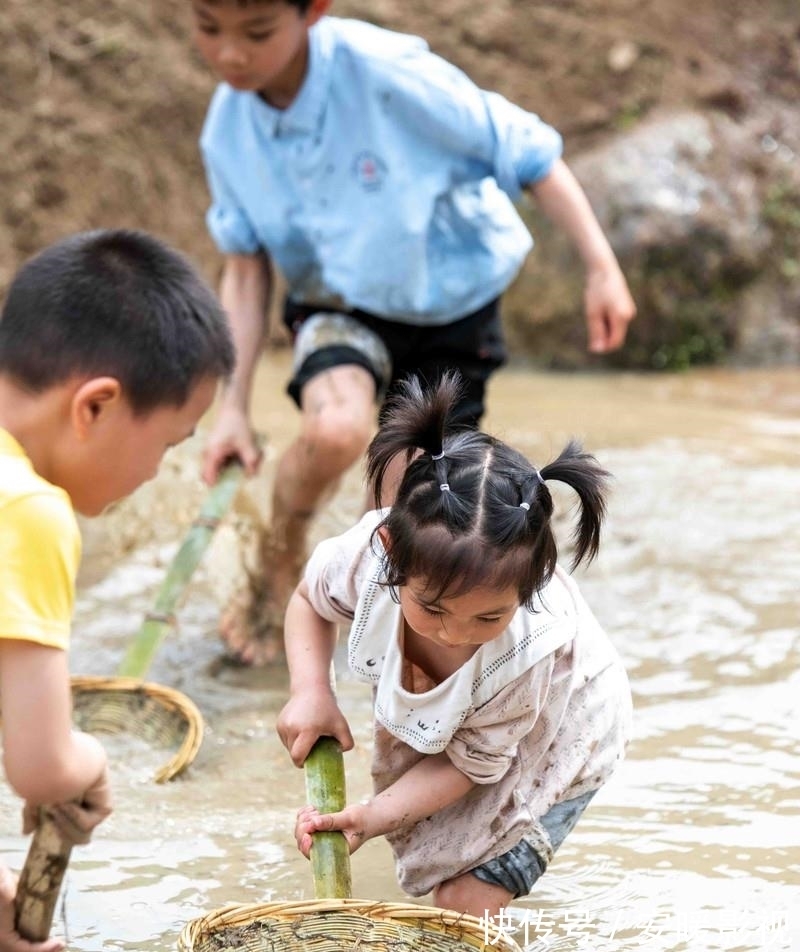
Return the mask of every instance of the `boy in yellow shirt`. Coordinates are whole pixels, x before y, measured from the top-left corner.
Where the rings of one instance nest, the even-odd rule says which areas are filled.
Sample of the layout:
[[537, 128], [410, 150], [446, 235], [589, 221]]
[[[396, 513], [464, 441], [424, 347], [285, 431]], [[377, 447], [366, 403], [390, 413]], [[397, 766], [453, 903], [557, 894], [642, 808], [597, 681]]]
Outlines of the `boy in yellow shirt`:
[[[52, 805], [57, 822], [75, 843], [84, 842], [111, 810], [106, 755], [96, 738], [73, 729], [67, 652], [81, 542], [74, 511], [94, 516], [154, 476], [165, 451], [189, 436], [213, 400], [218, 381], [233, 370], [234, 351], [226, 319], [210, 289], [184, 258], [145, 232], [102, 229], [71, 236], [46, 249], [23, 266], [12, 283], [0, 319], [0, 701], [4, 771], [12, 788], [24, 800], [23, 829], [32, 831], [39, 805]], [[0, 865], [0, 952], [58, 952], [64, 945], [59, 939], [29, 944], [14, 931], [15, 878]]]

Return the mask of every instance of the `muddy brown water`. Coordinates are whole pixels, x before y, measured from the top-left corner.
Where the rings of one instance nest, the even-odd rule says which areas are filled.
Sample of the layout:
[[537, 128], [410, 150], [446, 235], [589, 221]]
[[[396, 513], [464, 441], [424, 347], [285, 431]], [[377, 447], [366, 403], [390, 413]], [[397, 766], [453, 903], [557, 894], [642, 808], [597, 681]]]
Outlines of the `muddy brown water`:
[[[783, 950], [800, 951], [800, 608], [800, 375], [797, 371], [699, 372], [679, 376], [555, 375], [516, 369], [499, 374], [491, 391], [487, 427], [544, 464], [571, 434], [581, 437], [616, 476], [605, 543], [597, 563], [579, 574], [583, 590], [626, 660], [635, 699], [635, 730], [627, 761], [597, 797], [532, 895], [510, 908], [505, 926], [530, 950]], [[209, 725], [203, 748], [187, 776], [165, 787], [150, 784], [154, 752], [126, 737], [107, 742], [115, 768], [116, 811], [89, 846], [75, 850], [56, 927], [76, 951], [174, 949], [177, 935], [186, 921], [229, 902], [308, 898], [313, 893], [308, 864], [294, 849], [293, 813], [304, 801], [302, 773], [291, 766], [274, 733], [273, 724], [286, 695], [287, 678], [281, 667], [252, 672], [219, 665], [220, 647], [214, 632], [217, 605], [210, 593], [214, 562], [202, 566], [181, 613], [180, 629], [158, 655], [150, 677], [186, 691], [202, 709]], [[79, 593], [71, 667], [81, 673], [112, 673], [151, 600], [175, 542], [150, 539], [111, 560], [90, 547]], [[371, 707], [366, 687], [350, 679], [339, 663], [339, 693], [358, 743], [346, 759], [350, 798], [367, 796]], [[282, 391], [287, 355], [276, 355], [261, 366], [255, 413], [276, 451], [291, 437], [296, 420]], [[355, 896], [401, 901], [385, 843], [367, 843], [353, 858]], [[317, 538], [345, 528], [359, 514], [363, 490], [354, 472], [315, 529]], [[0, 855], [18, 869], [27, 843], [18, 833], [16, 802], [5, 785], [0, 792]], [[169, 501], [177, 491], [168, 480], [155, 487]]]

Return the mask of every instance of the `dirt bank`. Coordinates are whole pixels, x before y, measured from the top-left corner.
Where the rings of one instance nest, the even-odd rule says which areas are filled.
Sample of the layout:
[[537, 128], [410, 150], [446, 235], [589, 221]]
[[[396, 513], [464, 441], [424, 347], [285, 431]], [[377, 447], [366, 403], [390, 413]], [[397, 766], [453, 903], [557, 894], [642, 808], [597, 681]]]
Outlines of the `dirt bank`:
[[[5, 1], [0, 19], [0, 265], [0, 294], [21, 260], [59, 235], [89, 227], [126, 225], [149, 228], [187, 250], [213, 279], [219, 262], [202, 223], [207, 197], [196, 142], [213, 80], [189, 47], [189, 0], [163, 0], [132, 4], [123, 0]], [[688, 104], [741, 115], [758, 108], [761, 97], [795, 98], [800, 78], [800, 14], [794, 0], [705, 0], [700, 5], [694, 0], [501, 0], [486, 5], [469, 0], [409, 0], [337, 0], [333, 13], [360, 16], [387, 26], [424, 35], [435, 49], [465, 68], [482, 85], [496, 89], [541, 114], [565, 133], [568, 156], [626, 129], [655, 110]]]

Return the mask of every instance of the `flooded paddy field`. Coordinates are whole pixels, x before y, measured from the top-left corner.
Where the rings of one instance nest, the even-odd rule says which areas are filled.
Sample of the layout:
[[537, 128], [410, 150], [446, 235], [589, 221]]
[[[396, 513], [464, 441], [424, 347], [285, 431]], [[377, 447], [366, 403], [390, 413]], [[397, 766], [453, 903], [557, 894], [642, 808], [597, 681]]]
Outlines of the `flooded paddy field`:
[[[556, 375], [509, 368], [492, 383], [486, 427], [543, 465], [575, 434], [615, 476], [604, 546], [596, 563], [579, 573], [582, 590], [626, 660], [635, 702], [634, 738], [622, 768], [596, 798], [530, 897], [513, 905], [508, 926], [529, 950], [709, 950], [798, 952], [800, 948], [800, 597], [800, 375], [796, 371], [691, 373], [679, 376]], [[293, 817], [304, 800], [303, 775], [291, 765], [273, 730], [286, 695], [287, 675], [281, 666], [251, 671], [225, 665], [215, 629], [226, 548], [209, 552], [180, 611], [180, 629], [163, 646], [149, 677], [188, 693], [204, 713], [208, 728], [200, 755], [184, 777], [161, 787], [149, 781], [159, 755], [131, 737], [109, 738], [117, 809], [88, 847], [75, 848], [56, 928], [77, 952], [175, 949], [177, 934], [188, 920], [229, 902], [311, 897], [311, 870], [293, 846]], [[147, 490], [151, 517], [124, 533], [114, 513], [89, 531], [77, 606], [71, 668], [81, 674], [112, 674], [152, 600], [179, 538], [168, 531], [169, 513], [193, 506], [203, 495], [195, 480], [177, 485], [168, 468]], [[260, 371], [255, 418], [271, 440], [266, 468], [294, 433], [296, 418], [282, 389], [288, 370], [285, 354], [266, 359]], [[351, 680], [339, 658], [339, 693], [358, 745], [345, 759], [351, 800], [369, 793], [370, 697], [366, 686]], [[353, 858], [354, 895], [371, 899], [402, 900], [385, 842], [368, 842]], [[359, 515], [364, 493], [355, 471], [314, 529], [317, 538], [343, 530]], [[27, 844], [19, 834], [18, 804], [4, 785], [0, 790], [0, 854], [18, 870]]]

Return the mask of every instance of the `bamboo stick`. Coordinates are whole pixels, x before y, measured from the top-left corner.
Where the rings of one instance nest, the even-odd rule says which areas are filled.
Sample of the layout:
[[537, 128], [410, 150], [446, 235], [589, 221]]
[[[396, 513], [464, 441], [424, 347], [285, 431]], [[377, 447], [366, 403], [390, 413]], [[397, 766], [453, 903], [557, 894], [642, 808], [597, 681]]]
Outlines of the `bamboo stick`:
[[174, 612], [188, 582], [201, 559], [222, 517], [229, 507], [242, 479], [243, 469], [239, 464], [231, 464], [222, 471], [217, 481], [207, 494], [200, 512], [183, 541], [173, 560], [157, 595], [153, 609], [146, 617], [118, 669], [118, 676], [143, 678], [164, 638], [175, 623]]
[[24, 866], [19, 879], [16, 897], [16, 917], [15, 926], [22, 938], [32, 942], [44, 942], [49, 936], [62, 881], [68, 865], [72, 845], [61, 833], [46, 808], [41, 808], [38, 825], [33, 835]]
[[[339, 744], [333, 737], [322, 737], [315, 744], [304, 763], [307, 800], [322, 813], [338, 812], [344, 808], [346, 800], [343, 755]], [[335, 831], [313, 833], [313, 845], [310, 853], [316, 898], [351, 898], [352, 888], [349, 846], [342, 832]]]

